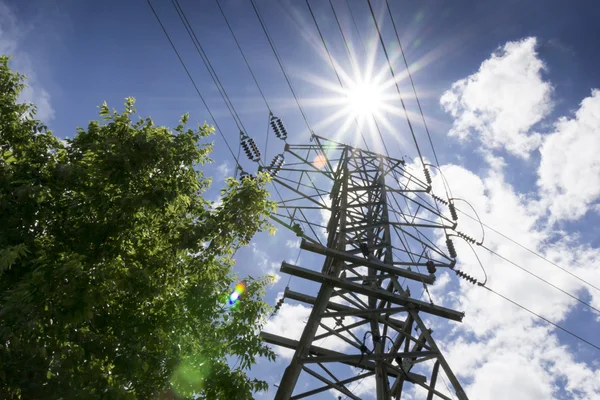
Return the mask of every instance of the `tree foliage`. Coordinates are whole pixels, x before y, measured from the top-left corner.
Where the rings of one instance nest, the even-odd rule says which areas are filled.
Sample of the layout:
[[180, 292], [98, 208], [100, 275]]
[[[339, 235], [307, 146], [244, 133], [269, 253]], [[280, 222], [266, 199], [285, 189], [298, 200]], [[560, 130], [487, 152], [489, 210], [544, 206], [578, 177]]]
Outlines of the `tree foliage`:
[[[228, 179], [218, 208], [201, 196], [211, 183], [199, 168], [209, 160], [212, 144], [203, 142], [213, 129], [205, 125], [196, 130], [186, 129], [187, 114], [173, 131], [156, 125], [148, 118], [135, 121], [134, 98], [126, 99], [124, 112], [111, 111], [105, 103], [100, 108], [100, 121], [91, 121], [86, 129], [78, 128], [75, 138], [61, 141], [35, 118], [35, 106], [17, 102], [24, 76], [10, 70], [7, 57], [0, 57], [0, 274], [0, 397], [8, 399], [71, 398], [150, 399], [176, 395], [183, 398], [251, 398], [254, 391], [266, 389], [266, 382], [248, 378], [246, 371], [259, 355], [274, 359], [274, 354], [260, 340], [257, 333], [269, 307], [261, 300], [268, 279], [246, 278], [247, 290], [237, 307], [228, 308], [224, 299], [238, 279], [232, 272], [232, 256], [238, 247], [246, 245], [255, 233], [268, 227], [267, 218], [274, 206], [264, 187], [269, 177], [264, 175], [240, 181]], [[236, 368], [228, 366], [229, 357], [240, 358]]]

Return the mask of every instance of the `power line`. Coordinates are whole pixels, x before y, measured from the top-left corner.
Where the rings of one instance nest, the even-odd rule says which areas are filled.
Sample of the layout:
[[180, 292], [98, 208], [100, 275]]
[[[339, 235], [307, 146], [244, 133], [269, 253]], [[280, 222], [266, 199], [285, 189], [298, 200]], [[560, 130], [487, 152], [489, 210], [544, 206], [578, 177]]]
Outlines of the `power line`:
[[[331, 8], [346, 49], [350, 60], [355, 70], [359, 71], [358, 65], [355, 61], [349, 46], [348, 42], [344, 33], [333, 4], [331, 0], [329, 2]], [[379, 136], [386, 152], [389, 158], [389, 153], [383, 137], [383, 135], [374, 114], [370, 113]], [[359, 39], [362, 46], [362, 40], [359, 33], [355, 22], [355, 26], [359, 35]], [[366, 51], [363, 44], [363, 52], [366, 56]], [[367, 150], [369, 150], [368, 146], [365, 140], [365, 145], [367, 146]], [[354, 17], [352, 17], [352, 18], [354, 22]], [[364, 141], [364, 135], [363, 138]]]
[[203, 103], [214, 123], [217, 131], [223, 139], [232, 156], [236, 162], [237, 166], [240, 166], [239, 162], [223, 133], [219, 126], [208, 105], [198, 88], [195, 82], [181, 57], [178, 51], [167, 32], [159, 17], [151, 3], [150, 0], [147, 0], [147, 2], [173, 49], [192, 84]]
[[430, 143], [437, 166], [439, 167], [439, 163], [438, 159], [432, 140], [425, 118], [419, 99], [417, 93], [415, 85], [407, 61], [396, 26], [391, 10], [388, 0], [385, 0], [387, 8], [393, 27], [404, 62], [407, 72], [415, 97], [422, 119], [424, 126], [426, 132]]
[[366, 53], [366, 48], [362, 40], [358, 26], [350, 5], [348, 1], [349, 0], [346, 0], [346, 4], [348, 9], [354, 26], [358, 36], [359, 40], [360, 43], [363, 50], [363, 53], [366, 57], [367, 51]]
[[339, 30], [341, 35], [350, 60], [352, 64], [355, 71], [358, 71], [358, 67], [357, 64], [356, 64], [348, 43], [345, 36], [333, 4], [332, 0], [328, 0], [331, 8]]
[[590, 304], [582, 300], [568, 292], [555, 285], [544, 279], [532, 272], [524, 268], [519, 265], [496, 252], [485, 246], [481, 244], [479, 246], [509, 263], [541, 281], [549, 285], [565, 294], [599, 313], [600, 313], [600, 310], [596, 308]]
[[304, 120], [311, 134], [315, 134], [312, 129], [298, 98], [286, 71], [282, 61], [275, 47], [274, 43], [262, 18], [259, 10], [254, 1], [255, 0], [251, 0], [251, 4], [262, 28], [265, 35], [275, 56], [286, 81], [298, 106]]
[[600, 350], [600, 347], [584, 339], [576, 334], [557, 324], [536, 313], [503, 295], [486, 286], [480, 286], [502, 298], [508, 301], [524, 310], [548, 323], [581, 341], [598, 350]]
[[[348, 98], [348, 93], [346, 93], [345, 89], [334, 62], [325, 40], [323, 36], [314, 14], [310, 5], [309, 0], [305, 0], [314, 23], [327, 54], [330, 62], [338, 81], [341, 88], [345, 93], [346, 98]], [[365, 138], [363, 133], [360, 130], [360, 126], [355, 116], [354, 118], [355, 122], [362, 138], [363, 142], [369, 151], [368, 145]], [[382, 137], [382, 141], [385, 148], [385, 144]], [[337, 15], [336, 18], [337, 21]], [[387, 147], [386, 150], [387, 153]]]
[[426, 167], [415, 135], [414, 130], [410, 121], [409, 115], [400, 90], [386, 47], [378, 24], [373, 10], [372, 5], [370, 0], [368, 0], [368, 3], [371, 15], [378, 34], [379, 39], [387, 61], [394, 83], [398, 93], [405, 116], [420, 159], [423, 166]]
[[271, 109], [254, 73], [253, 72], [247, 59], [235, 34], [221, 6], [219, 0], [215, 0], [223, 17], [229, 29], [240, 52], [251, 75], [257, 88], [261, 95], [267, 108], [271, 113]]
[[[351, 61], [356, 69], [358, 70], [357, 64], [354, 60], [347, 41], [340, 23], [331, 0], [329, 0], [330, 5], [332, 9], [335, 19], [341, 34], [346, 48], [349, 55]], [[355, 19], [350, 5], [347, 0], [346, 0], [346, 4], [348, 9], [362, 49], [363, 55], [368, 58], [368, 55]], [[375, 125], [375, 126], [380, 138], [384, 144], [385, 148], [385, 142], [378, 122], [374, 114], [372, 112], [371, 116]], [[396, 144], [397, 144], [401, 155], [402, 151], [399, 143], [396, 137]]]
[[[582, 282], [591, 287], [599, 291], [600, 289], [596, 286], [571, 272], [533, 250], [530, 249], [506, 235], [502, 233], [488, 225], [480, 221], [483, 226], [487, 228], [508, 240], [534, 255], [540, 258], [563, 271]], [[471, 219], [478, 221], [477, 219], [457, 208], [456, 207], [457, 211]], [[579, 265], [581, 264], [575, 262]]]
[[240, 131], [246, 131], [246, 130], [226, 91], [214, 69], [207, 54], [205, 52], [199, 40], [180, 5], [178, 0], [171, 0], [172, 3], [187, 32], [211, 77], [228, 108], [237, 126]]

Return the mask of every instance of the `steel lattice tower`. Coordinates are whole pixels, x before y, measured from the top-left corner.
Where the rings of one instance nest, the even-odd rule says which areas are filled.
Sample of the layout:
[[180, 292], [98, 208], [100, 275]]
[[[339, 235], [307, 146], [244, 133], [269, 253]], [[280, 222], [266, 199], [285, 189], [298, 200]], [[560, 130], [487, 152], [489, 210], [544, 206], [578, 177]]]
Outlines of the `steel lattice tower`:
[[[401, 399], [406, 384], [418, 385], [426, 390], [428, 400], [435, 398], [451, 399], [436, 389], [439, 374], [443, 372], [458, 399], [467, 399], [466, 394], [440, 351], [422, 317], [426, 314], [460, 322], [465, 314], [411, 296], [409, 281], [414, 288], [421, 284], [424, 290], [434, 282], [436, 268], [454, 268], [456, 253], [446, 232], [456, 227], [454, 209], [450, 218], [440, 211], [438, 202], [448, 206], [448, 201], [432, 194], [428, 171], [424, 182], [411, 173], [403, 160], [392, 158], [313, 135], [310, 144], [300, 145], [286, 144], [284, 153], [275, 157], [281, 160], [286, 159], [286, 166], [263, 167], [274, 175], [273, 182], [282, 198], [275, 220], [295, 232], [301, 239], [301, 249], [324, 256], [323, 266], [320, 271], [313, 265], [303, 267], [282, 262], [281, 272], [321, 284], [316, 297], [285, 289], [284, 298], [312, 305], [312, 311], [299, 341], [263, 332], [262, 337], [265, 342], [294, 350], [294, 355], [281, 380], [275, 399], [280, 400], [305, 398], [334, 388], [350, 399], [361, 399], [351, 391], [354, 383], [366, 377], [376, 377], [376, 399]], [[299, 393], [296, 386], [301, 373], [313, 377], [314, 387]], [[334, 351], [321, 345], [332, 337], [344, 342], [346, 351]], [[445, 236], [448, 249], [441, 249], [435, 243]]]

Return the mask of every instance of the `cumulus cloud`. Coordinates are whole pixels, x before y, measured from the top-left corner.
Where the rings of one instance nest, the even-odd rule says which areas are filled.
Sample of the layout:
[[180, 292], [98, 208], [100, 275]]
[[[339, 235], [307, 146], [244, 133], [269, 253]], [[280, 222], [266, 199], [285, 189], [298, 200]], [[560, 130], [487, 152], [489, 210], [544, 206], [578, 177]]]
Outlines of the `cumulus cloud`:
[[[555, 388], [563, 385], [574, 399], [600, 398], [600, 388], [596, 383], [600, 368], [577, 361], [568, 347], [560, 343], [555, 330], [535, 317], [482, 288], [473, 285], [452, 275], [449, 279], [442, 275], [439, 284], [432, 291], [446, 305], [466, 313], [463, 324], [453, 325], [451, 336], [437, 338], [455, 372], [462, 381], [473, 382], [465, 388], [472, 398], [492, 399], [521, 398], [556, 398]], [[579, 245], [573, 237], [563, 232], [556, 237], [556, 231], [550, 226], [539, 222], [546, 214], [536, 201], [517, 193], [503, 175], [491, 169], [481, 177], [460, 166], [446, 165], [441, 168], [452, 187], [454, 196], [469, 199], [485, 223], [502, 232], [508, 233], [517, 242], [546, 256], [596, 286], [600, 283], [599, 250]], [[578, 303], [573, 299], [477, 246], [476, 251], [489, 277], [487, 286], [535, 312], [555, 322], [565, 321]], [[485, 237], [484, 245], [566, 291], [581, 296], [586, 291], [595, 306], [600, 300], [600, 295], [582, 282], [544, 262], [523, 248], [488, 230]], [[459, 257], [457, 267], [482, 281], [485, 276], [473, 252], [463, 241], [455, 240]], [[477, 222], [461, 217], [457, 229], [479, 239], [482, 231]], [[584, 389], [575, 391], [577, 381]], [[469, 208], [458, 206], [465, 211]]]
[[[263, 331], [295, 340], [299, 340], [311, 312], [311, 308], [302, 304], [293, 304], [283, 303], [277, 314], [269, 320]], [[325, 338], [316, 344], [317, 346], [341, 352], [352, 347], [349, 343], [334, 335]], [[274, 350], [283, 359], [288, 360], [293, 357], [294, 350], [277, 346], [273, 346]], [[321, 322], [329, 328], [334, 329], [336, 321], [332, 318], [324, 318]], [[352, 317], [345, 317], [346, 326], [356, 322], [356, 319]], [[317, 331], [317, 335], [321, 335], [327, 331], [321, 327]], [[342, 335], [351, 339], [353, 339], [344, 332]], [[358, 329], [353, 331], [358, 332]]]
[[18, 19], [14, 11], [5, 3], [0, 0], [0, 54], [4, 55], [13, 56], [10, 63], [12, 68], [27, 76], [26, 87], [21, 94], [20, 101], [33, 103], [37, 105], [37, 118], [47, 123], [54, 119], [54, 110], [51, 104], [50, 94], [44, 89], [37, 77], [34, 65], [35, 61], [29, 53], [24, 49], [22, 44], [32, 27], [28, 26]]
[[287, 240], [286, 243], [286, 247], [294, 249], [297, 248], [299, 248], [300, 244], [300, 240]]
[[591, 96], [584, 99], [573, 118], [564, 117], [559, 119], [554, 128], [554, 132], [546, 137], [540, 149], [541, 161], [538, 171], [539, 178], [538, 183], [549, 205], [551, 215], [557, 219], [574, 220], [580, 218], [593, 206], [598, 206], [597, 201], [600, 195], [600, 90], [593, 90]]
[[529, 132], [531, 128], [549, 114], [552, 108], [551, 94], [552, 86], [541, 77], [546, 65], [538, 58], [535, 48], [537, 42], [535, 38], [527, 38], [520, 41], [508, 42], [487, 60], [483, 62], [477, 72], [454, 83], [449, 90], [444, 93], [440, 100], [442, 107], [455, 118], [449, 135], [464, 140], [474, 135], [479, 139], [485, 148], [495, 149], [502, 148], [519, 157], [527, 158], [530, 152], [540, 146], [541, 134]]
[[229, 166], [228, 162], [224, 162], [218, 166], [217, 169], [218, 175], [218, 179], [223, 179], [229, 175], [231, 171], [231, 169]]
[[[441, 99], [442, 106], [454, 119], [450, 135], [463, 139], [475, 137], [482, 142], [484, 158], [490, 168], [479, 175], [459, 165], [443, 165], [442, 169], [455, 197], [468, 199], [485, 223], [510, 236], [517, 244], [489, 230], [485, 231], [484, 245], [564, 290], [590, 302], [596, 309], [600, 303], [600, 294], [582, 281], [550, 265], [518, 245], [522, 245], [542, 255], [595, 286], [600, 285], [600, 249], [581, 243], [578, 232], [567, 232], [557, 229], [555, 221], [581, 218], [588, 210], [599, 208], [600, 186], [600, 162], [597, 155], [600, 150], [600, 92], [594, 89], [572, 116], [560, 118], [546, 136], [533, 132], [535, 125], [547, 117], [553, 105], [551, 100], [552, 86], [540, 76], [545, 67], [535, 52], [536, 39], [529, 38], [507, 44], [480, 65], [478, 72], [453, 84]], [[600, 366], [580, 361], [571, 340], [560, 339], [555, 328], [488, 291], [450, 275], [439, 275], [440, 281], [431, 290], [438, 302], [466, 313], [463, 323], [452, 325], [450, 334], [436, 338], [461, 382], [467, 382], [466, 389], [471, 398], [491, 399], [521, 398], [525, 399], [544, 398], [600, 399]], [[552, 321], [562, 324], [577, 311], [578, 302], [480, 247], [474, 246], [488, 276], [487, 286]], [[525, 159], [538, 148], [542, 157], [537, 172], [537, 186], [524, 193], [519, 193], [503, 172], [510, 167], [498, 153], [502, 149]], [[481, 281], [485, 276], [475, 255], [466, 243], [454, 239], [459, 257], [457, 267]], [[462, 216], [457, 229], [478, 239], [482, 238], [481, 227], [477, 222]], [[434, 182], [434, 190], [441, 192], [441, 183], [438, 175]], [[594, 336], [585, 331], [577, 333], [593, 342]], [[456, 203], [464, 211], [470, 211], [467, 205]]]
[[256, 243], [252, 243], [251, 247], [254, 260], [259, 269], [264, 273], [273, 277], [273, 284], [277, 283], [281, 279], [281, 275], [278, 272], [280, 267], [280, 263], [271, 261], [268, 257], [267, 253], [257, 247]]

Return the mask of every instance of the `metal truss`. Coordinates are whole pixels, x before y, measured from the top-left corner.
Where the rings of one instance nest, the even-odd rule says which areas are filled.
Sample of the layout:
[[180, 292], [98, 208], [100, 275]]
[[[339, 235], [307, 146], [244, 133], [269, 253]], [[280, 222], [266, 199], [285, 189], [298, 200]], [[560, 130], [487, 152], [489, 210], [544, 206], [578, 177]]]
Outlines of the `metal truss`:
[[[408, 384], [419, 386], [428, 399], [451, 399], [441, 388], [437, 378], [443, 373], [458, 399], [468, 398], [432, 337], [432, 332], [420, 317], [424, 314], [461, 322], [464, 314], [412, 296], [409, 289], [422, 286], [425, 292], [434, 281], [436, 268], [454, 268], [455, 260], [435, 243], [457, 224], [440, 211], [429, 185], [413, 175], [403, 161], [356, 148], [314, 135], [308, 145], [286, 145], [285, 154], [287, 163], [272, 180], [283, 197], [274, 220], [294, 231], [302, 239], [301, 248], [325, 257], [321, 270], [283, 263], [280, 271], [321, 284], [316, 297], [286, 289], [284, 297], [313, 306], [299, 341], [263, 332], [262, 337], [265, 342], [295, 350], [294, 355], [281, 380], [275, 400], [300, 399], [333, 389], [351, 399], [361, 399], [352, 391], [358, 381], [367, 378], [376, 379], [376, 399], [400, 399]], [[314, 387], [299, 393], [296, 387], [299, 377], [303, 373], [313, 378]], [[336, 341], [344, 351], [335, 351], [323, 346], [329, 340]]]

